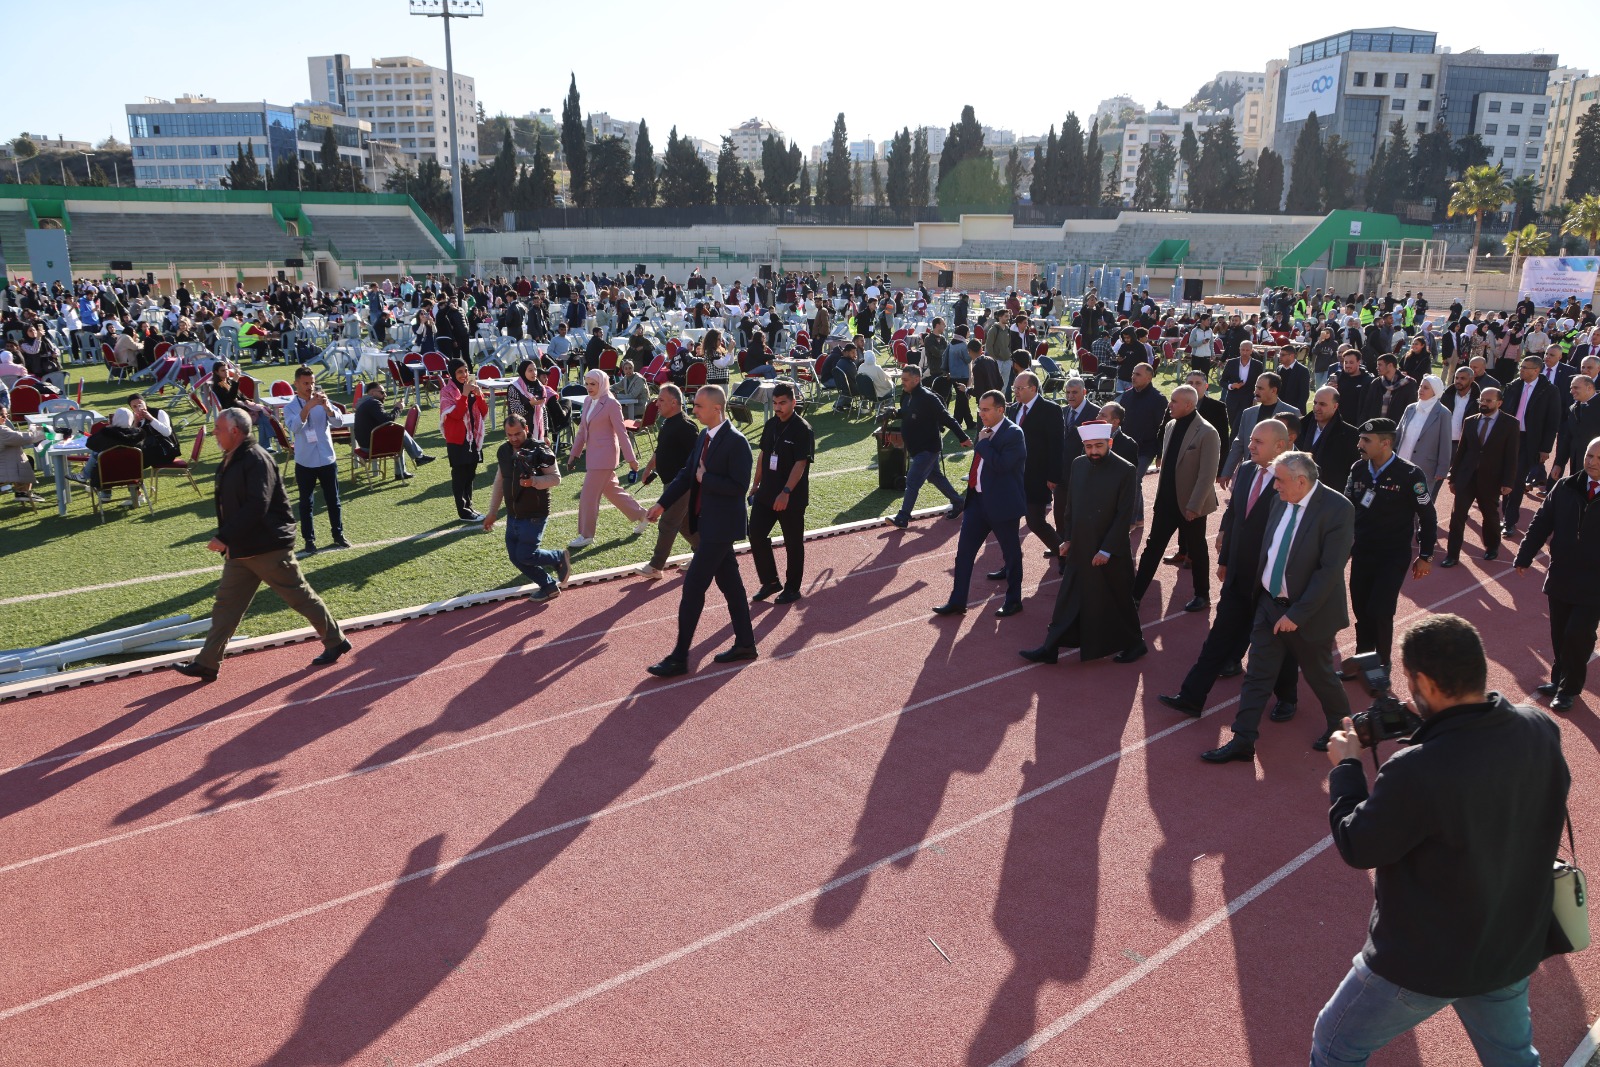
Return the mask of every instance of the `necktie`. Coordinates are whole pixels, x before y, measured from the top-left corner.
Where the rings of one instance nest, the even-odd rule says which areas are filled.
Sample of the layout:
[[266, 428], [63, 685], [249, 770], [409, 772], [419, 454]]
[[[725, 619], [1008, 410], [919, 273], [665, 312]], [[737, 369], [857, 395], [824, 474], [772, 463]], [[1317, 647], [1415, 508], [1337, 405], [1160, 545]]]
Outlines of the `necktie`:
[[1592, 479], [1589, 482], [1588, 500], [1591, 502], [1596, 498], [1597, 493], [1600, 493], [1600, 483]]
[[1029, 410], [1029, 405], [1023, 405], [1019, 411], [1019, 416], [1017, 422], [1019, 428], [1024, 422]]
[[975, 455], [969, 472], [969, 476], [967, 482], [968, 489], [975, 492], [980, 491], [979, 486], [979, 476], [982, 460], [981, 456]]
[[1487, 418], [1481, 419], [1480, 432], [1480, 444], [1485, 444], [1491, 427], [1491, 420]]
[[1246, 516], [1252, 512], [1263, 490], [1268, 472], [1266, 468], [1259, 468], [1247, 501]]
[[1297, 523], [1299, 504], [1291, 504], [1289, 520], [1277, 546], [1273, 567], [1269, 582], [1269, 594], [1276, 597], [1283, 595], [1283, 583], [1289, 550]]
[[695, 488], [695, 510], [697, 515], [700, 511], [703, 498], [702, 483], [706, 468], [706, 454], [712, 439], [709, 432], [703, 431], [702, 440], [697, 468], [697, 480]]

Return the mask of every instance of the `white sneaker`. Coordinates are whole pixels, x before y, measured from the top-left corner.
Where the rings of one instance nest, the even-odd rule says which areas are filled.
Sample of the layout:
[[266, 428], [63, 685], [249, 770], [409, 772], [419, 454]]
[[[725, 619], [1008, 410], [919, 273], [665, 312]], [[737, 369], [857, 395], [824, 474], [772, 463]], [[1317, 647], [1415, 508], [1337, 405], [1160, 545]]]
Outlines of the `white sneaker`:
[[593, 538], [580, 536], [570, 541], [568, 547], [570, 549], [580, 549], [588, 546], [593, 543]]
[[636, 537], [641, 536], [650, 529], [651, 525], [648, 519], [641, 519], [634, 525], [633, 535]]
[[647, 562], [640, 567], [639, 572], [641, 576], [647, 580], [659, 580], [665, 576], [665, 571], [654, 567]]

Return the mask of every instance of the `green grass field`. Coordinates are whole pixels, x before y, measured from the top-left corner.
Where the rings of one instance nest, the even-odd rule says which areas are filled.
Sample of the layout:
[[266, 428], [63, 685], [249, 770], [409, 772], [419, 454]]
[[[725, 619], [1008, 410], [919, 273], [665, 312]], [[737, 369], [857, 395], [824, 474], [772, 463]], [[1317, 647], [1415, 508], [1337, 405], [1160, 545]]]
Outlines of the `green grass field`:
[[[119, 491], [103, 525], [96, 519], [86, 493], [74, 487], [67, 516], [55, 512], [53, 482], [46, 471], [38, 488], [51, 502], [32, 515], [8, 495], [0, 498], [0, 556], [6, 560], [6, 582], [0, 590], [0, 648], [31, 647], [185, 613], [201, 618], [209, 613], [220, 560], [204, 548], [215, 531], [209, 490], [220, 452], [209, 440], [196, 479], [203, 495], [199, 497], [180, 476], [164, 475], [154, 512], [126, 509], [126, 494]], [[347, 453], [342, 453], [340, 477], [346, 537], [357, 546], [351, 551], [324, 551], [301, 560], [310, 581], [341, 619], [522, 583], [505, 556], [501, 524], [492, 535], [456, 521], [436, 407], [423, 410], [417, 441], [442, 461], [421, 468], [413, 480], [350, 483]], [[893, 514], [899, 495], [878, 489], [871, 421], [849, 421], [828, 410], [806, 415], [816, 431], [818, 450], [807, 517], [808, 529]], [[654, 533], [633, 539], [632, 525], [610, 505], [602, 505], [595, 544], [573, 555], [574, 574], [640, 563], [652, 552]], [[544, 543], [559, 548], [574, 536], [581, 476], [564, 471]], [[304, 621], [266, 592], [257, 598], [239, 633], [255, 637], [302, 626]], [[83, 405], [106, 414], [125, 402], [132, 388], [108, 382], [103, 368], [71, 369], [72, 389], [84, 374]], [[174, 400], [170, 391], [153, 405], [171, 407], [174, 424], [189, 415], [188, 400]], [[289, 366], [246, 367], [257, 379], [289, 378]], [[485, 467], [478, 480], [477, 505], [486, 509], [493, 469]], [[632, 490], [647, 505], [659, 495], [660, 483]], [[316, 529], [324, 546], [330, 537], [320, 502]], [[199, 421], [180, 431], [186, 457]], [[746, 435], [758, 441], [762, 417], [758, 411]], [[923, 505], [938, 504], [938, 492], [928, 487], [921, 496]], [[966, 471], [966, 459], [955, 456], [951, 478]], [[492, 430], [490, 452], [503, 439]]]

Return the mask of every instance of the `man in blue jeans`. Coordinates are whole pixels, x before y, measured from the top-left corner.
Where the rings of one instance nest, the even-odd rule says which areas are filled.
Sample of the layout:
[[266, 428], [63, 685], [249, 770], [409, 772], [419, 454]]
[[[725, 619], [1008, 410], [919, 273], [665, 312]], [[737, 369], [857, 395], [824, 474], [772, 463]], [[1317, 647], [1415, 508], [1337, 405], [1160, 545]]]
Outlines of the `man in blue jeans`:
[[561, 483], [554, 454], [540, 442], [529, 442], [527, 421], [519, 414], [510, 414], [504, 421], [505, 440], [496, 455], [497, 473], [483, 523], [484, 530], [492, 533], [503, 498], [507, 504], [506, 544], [509, 560], [528, 580], [539, 587], [528, 599], [544, 603], [558, 596], [570, 573], [570, 553], [540, 548], [549, 515], [550, 491]]
[[922, 368], [914, 363], [908, 363], [902, 370], [901, 377], [903, 394], [901, 403], [902, 433], [909, 459], [905, 494], [900, 511], [889, 521], [898, 528], [906, 528], [924, 482], [930, 482], [947, 497], [951, 506], [949, 518], [957, 518], [963, 507], [963, 500], [939, 468], [942, 446], [941, 431], [947, 429], [958, 436], [966, 449], [974, 444], [937, 395], [922, 385]]
[[351, 548], [344, 535], [337, 475], [338, 469], [331, 432], [333, 426], [341, 417], [325, 393], [316, 386], [314, 373], [307, 365], [296, 368], [293, 381], [294, 395], [283, 409], [284, 422], [293, 442], [296, 484], [299, 496], [299, 520], [306, 553], [314, 553], [317, 549], [313, 520], [316, 489], [321, 486], [327, 508], [332, 533], [332, 548]]
[[1478, 632], [1458, 615], [1435, 615], [1412, 627], [1402, 638], [1400, 658], [1414, 706], [1423, 723], [1381, 768], [1369, 793], [1359, 740], [1349, 717], [1329, 741], [1332, 836], [1340, 854], [1351, 867], [1375, 870], [1375, 902], [1366, 945], [1314, 1024], [1311, 1067], [1367, 1064], [1369, 1055], [1447, 1006], [1453, 1006], [1485, 1067], [1537, 1067], [1528, 1001], [1529, 976], [1545, 957], [1572, 948], [1552, 921], [1552, 868], [1558, 852], [1570, 780], [1558, 726], [1541, 710], [1512, 704], [1498, 693], [1486, 693], [1486, 660]]

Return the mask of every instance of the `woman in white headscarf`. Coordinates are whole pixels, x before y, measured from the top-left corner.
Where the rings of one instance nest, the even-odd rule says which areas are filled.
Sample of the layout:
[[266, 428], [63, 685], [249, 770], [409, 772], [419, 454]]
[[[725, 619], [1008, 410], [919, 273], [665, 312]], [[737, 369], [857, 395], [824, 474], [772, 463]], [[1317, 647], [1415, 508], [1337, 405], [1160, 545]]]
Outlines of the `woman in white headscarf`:
[[649, 528], [645, 508], [622, 488], [616, 479], [616, 466], [624, 459], [634, 473], [640, 466], [626, 430], [621, 405], [611, 394], [609, 378], [604, 371], [596, 369], [585, 373], [584, 385], [588, 394], [572, 444], [570, 462], [575, 465], [581, 455], [588, 455], [579, 506], [578, 536], [568, 544], [570, 549], [584, 548], [593, 542], [601, 498], [605, 498], [635, 522], [634, 535], [639, 535]]
[[1418, 400], [1406, 408], [1398, 423], [1396, 451], [1401, 458], [1418, 466], [1432, 485], [1432, 496], [1436, 500], [1440, 484], [1447, 473], [1452, 459], [1451, 413], [1441, 401], [1444, 391], [1443, 381], [1436, 375], [1429, 374], [1423, 377], [1418, 390]]

